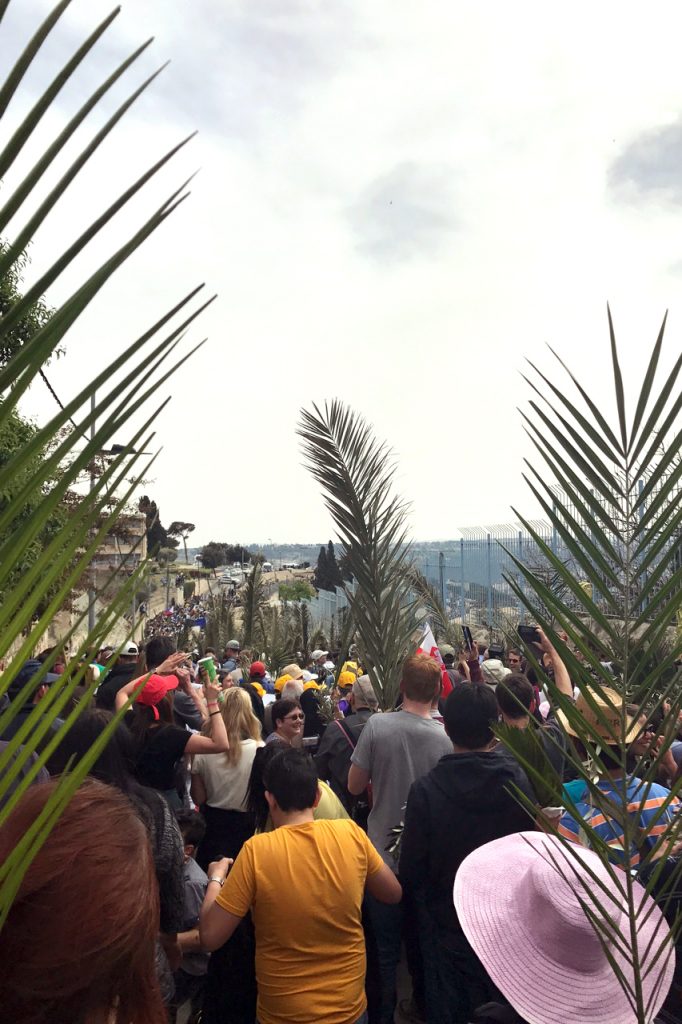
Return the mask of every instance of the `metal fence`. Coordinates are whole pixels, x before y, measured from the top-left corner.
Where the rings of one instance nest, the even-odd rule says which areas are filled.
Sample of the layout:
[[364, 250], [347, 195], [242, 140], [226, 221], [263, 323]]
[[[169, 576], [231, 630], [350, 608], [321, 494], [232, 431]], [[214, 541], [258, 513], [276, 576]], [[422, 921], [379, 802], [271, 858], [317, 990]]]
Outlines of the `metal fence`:
[[[452, 618], [471, 625], [498, 624], [503, 620], [513, 620], [522, 617], [523, 609], [520, 601], [504, 577], [512, 577], [523, 591], [523, 580], [513, 562], [512, 555], [527, 566], [541, 566], [544, 562], [544, 556], [533, 538], [518, 524], [502, 524], [486, 527], [461, 528], [461, 539], [438, 547], [416, 551], [414, 560], [417, 567], [438, 593]], [[564, 554], [560, 542], [550, 524], [544, 521], [534, 521], [531, 525], [545, 543], [561, 558]]]
[[[520, 523], [511, 523], [459, 529], [460, 539], [442, 544], [414, 545], [413, 562], [439, 594], [451, 618], [469, 624], [501, 627], [525, 617], [523, 604], [505, 578], [512, 578], [523, 594], [527, 591], [523, 577], [514, 564], [513, 557], [549, 583], [553, 574], [546, 557], [536, 541]], [[576, 579], [587, 588], [598, 607], [605, 602], [597, 587], [583, 581], [583, 573], [575, 564], [557, 529], [547, 520], [532, 520], [530, 525], [540, 539], [560, 561], [572, 569]], [[348, 603], [345, 593], [338, 587], [335, 593], [321, 591], [311, 603], [311, 613], [315, 622], [326, 626]], [[682, 567], [682, 538], [679, 531], [659, 552], [649, 571], [653, 573], [661, 563], [666, 572], [660, 579], [660, 586], [664, 586], [670, 575]], [[567, 593], [564, 598], [572, 605], [575, 601]], [[568, 505], [569, 515], [575, 515], [577, 511]], [[617, 549], [619, 540], [614, 536], [613, 541]], [[560, 500], [565, 497], [557, 490]]]
[[[414, 563], [440, 595], [452, 618], [473, 625], [496, 625], [507, 619], [518, 619], [522, 614], [521, 604], [504, 578], [505, 574], [514, 578], [522, 588], [522, 580], [505, 548], [526, 565], [539, 565], [544, 559], [536, 543], [520, 525], [504, 525], [461, 529], [462, 539], [427, 548], [418, 545], [414, 551]], [[340, 611], [348, 607], [347, 597], [340, 587], [334, 592], [321, 590], [309, 603], [311, 618], [317, 624], [327, 627]], [[562, 554], [561, 545], [550, 525], [543, 521], [533, 521], [532, 526], [555, 553]]]
[[319, 590], [316, 596], [308, 601], [311, 619], [315, 624], [328, 628], [333, 619], [338, 621], [337, 615], [349, 606], [348, 598], [342, 588], [338, 587], [333, 591]]

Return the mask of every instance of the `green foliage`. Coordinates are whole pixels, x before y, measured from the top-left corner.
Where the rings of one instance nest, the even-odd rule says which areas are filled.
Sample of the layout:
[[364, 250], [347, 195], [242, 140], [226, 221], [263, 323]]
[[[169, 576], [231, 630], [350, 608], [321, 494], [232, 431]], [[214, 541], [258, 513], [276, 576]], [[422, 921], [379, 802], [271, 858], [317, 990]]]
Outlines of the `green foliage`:
[[165, 548], [177, 547], [179, 543], [176, 539], [170, 537], [167, 530], [162, 526], [158, 507], [155, 501], [144, 495], [139, 499], [138, 510], [144, 514], [146, 519], [146, 527], [147, 547], [150, 555], [156, 555], [160, 549]]
[[455, 647], [461, 647], [463, 642], [462, 627], [450, 618], [439, 593], [418, 568], [412, 567], [410, 571], [410, 581], [414, 592], [423, 606], [431, 623], [436, 642], [443, 642]]
[[[0, 233], [5, 237], [10, 224], [14, 233], [0, 251], [0, 292], [8, 299], [0, 322], [0, 432], [2, 438], [24, 429], [24, 442], [0, 468], [0, 659], [12, 656], [0, 679], [1, 697], [26, 659], [41, 645], [49, 625], [83, 575], [105, 536], [109, 535], [154, 460], [140, 467], [138, 454], [153, 441], [152, 423], [165, 406], [165, 383], [188, 357], [173, 352], [202, 307], [194, 301], [200, 289], [192, 291], [111, 359], [43, 426], [27, 432], [16, 417], [18, 403], [68, 336], [69, 329], [120, 266], [160, 227], [185, 197], [184, 186], [174, 191], [129, 235], [119, 235], [118, 248], [99, 263], [91, 256], [87, 273], [63, 304], [49, 314], [41, 297], [82, 252], [175, 154], [177, 145], [112, 200], [102, 195], [103, 212], [80, 236], [64, 238], [65, 249], [24, 295], [13, 297], [30, 241], [80, 172], [151, 78], [137, 87], [74, 157], [67, 146], [72, 140], [81, 146], [80, 126], [91, 111], [145, 49], [145, 43], [92, 93], [42, 152], [31, 147], [31, 157], [0, 209]], [[69, 711], [73, 690], [83, 681], [85, 669], [75, 668], [81, 655], [100, 645], [144, 582], [145, 565], [128, 576], [126, 567], [119, 571], [120, 590], [105, 606], [96, 626], [76, 648], [74, 660], [0, 755], [0, 826], [55, 749], [47, 735], [56, 716], [65, 717], [65, 731], [86, 708], [95, 686]], [[25, 871], [117, 724], [117, 718], [70, 774], [65, 774], [34, 824], [0, 868], [0, 928], [6, 918]], [[62, 88], [118, 14], [117, 10], [99, 25], [34, 102], [23, 102], [28, 112], [0, 149], [0, 180], [11, 180], [10, 170]], [[61, 2], [38, 28], [0, 87], [0, 119], [38, 57], [42, 46], [69, 3]], [[90, 490], [75, 503], [63, 528], [50, 535], [54, 515], [98, 454], [107, 448], [112, 454]], [[0, 713], [0, 734], [13, 720], [27, 691]], [[31, 550], [36, 556], [9, 590], [14, 567]], [[42, 178], [57, 159], [61, 176], [54, 184]], [[87, 615], [85, 611], [62, 641], [67, 646]], [[109, 446], [124, 430], [127, 445], [114, 451]], [[95, 392], [100, 401], [94, 414], [89, 409]], [[64, 431], [70, 420], [76, 421], [78, 431]], [[55, 654], [44, 663], [43, 672], [51, 669]], [[32, 81], [39, 82], [45, 75], [37, 68]], [[42, 749], [34, 766], [30, 760], [35, 749]], [[24, 514], [29, 503], [36, 502], [32, 516]], [[26, 772], [13, 794], [9, 786]], [[38, 186], [41, 199], [31, 195]], [[2, 50], [11, 65], [12, 55]]]
[[409, 575], [411, 563], [407, 537], [407, 505], [393, 494], [394, 460], [387, 446], [376, 441], [368, 424], [338, 400], [320, 409], [302, 410], [299, 431], [307, 466], [324, 491], [326, 505], [336, 525], [356, 587], [346, 591], [357, 628], [361, 658], [384, 707], [392, 707], [398, 689], [401, 664], [408, 652], [414, 650], [417, 625]]
[[[41, 470], [49, 449], [47, 444], [36, 451], [32, 458], [16, 473], [9, 472], [19, 454], [37, 434], [39, 429], [13, 410], [0, 423], [0, 471], [7, 483], [0, 494], [0, 514], [11, 507], [14, 513], [0, 533], [0, 545], [7, 543], [15, 533], [33, 521], [40, 512], [45, 496], [55, 485], [57, 477], [51, 474], [46, 478], [42, 477]], [[13, 592], [22, 577], [39, 558], [50, 542], [67, 525], [68, 509], [66, 502], [61, 502], [43, 521], [40, 530], [26, 546], [19, 552], [0, 590], [0, 604], [7, 593]], [[22, 493], [26, 496], [20, 501], [15, 503], [15, 498]]]
[[533, 788], [539, 808], [556, 807], [562, 805], [562, 783], [548, 756], [539, 736], [539, 729], [532, 718], [527, 728], [516, 728], [500, 721], [494, 728], [495, 735], [514, 755], [524, 769]]
[[245, 648], [261, 649], [265, 639], [262, 612], [266, 603], [265, 590], [261, 565], [256, 565], [247, 577], [246, 582], [241, 592], [242, 604], [242, 643]]
[[[5, 366], [16, 352], [30, 341], [33, 337], [48, 321], [53, 312], [41, 299], [36, 301], [3, 337], [0, 346], [0, 365]], [[21, 283], [23, 271], [28, 260], [25, 253], [20, 255], [0, 278], [0, 317], [4, 316], [21, 298]], [[7, 245], [0, 241], [0, 256], [8, 249]]]
[[279, 592], [279, 599], [284, 602], [292, 602], [307, 601], [311, 599], [315, 596], [315, 591], [313, 587], [304, 580], [296, 580], [291, 583], [280, 583], [278, 588]]
[[343, 585], [343, 578], [337, 561], [333, 542], [329, 540], [327, 547], [321, 546], [314, 576], [314, 585], [317, 590], [324, 590], [333, 592], [335, 588]]
[[185, 558], [185, 564], [188, 564], [187, 543], [188, 536], [196, 529], [195, 524], [181, 521], [175, 521], [168, 527], [167, 532], [169, 537], [180, 537], [183, 542]]
[[[586, 716], [549, 681], [547, 688], [588, 757], [584, 764], [575, 750], [568, 755], [589, 794], [589, 802], [608, 817], [618, 813], [624, 836], [621, 871], [611, 865], [612, 850], [584, 818], [568, 795], [564, 803], [579, 822], [582, 834], [610, 871], [613, 892], [626, 901], [630, 917], [620, 928], [635, 980], [631, 985], [610, 959], [640, 1024], [650, 1019], [639, 982], [653, 955], [670, 956], [667, 936], [659, 933], [649, 953], [639, 946], [636, 934], [637, 902], [632, 885], [635, 873], [650, 869], [648, 892], [656, 885], [667, 844], [677, 833], [656, 837], [655, 820], [644, 830], [637, 814], [625, 814], [628, 778], [633, 774], [643, 780], [644, 789], [659, 776], [670, 737], [668, 728], [660, 748], [636, 753], [632, 772], [631, 722], [642, 724], [670, 701], [669, 722], [676, 722], [682, 700], [680, 659], [682, 639], [676, 627], [682, 604], [682, 568], [674, 559], [682, 517], [679, 462], [681, 393], [678, 382], [682, 356], [661, 383], [656, 380], [665, 322], [652, 351], [632, 416], [628, 414], [614, 331], [609, 313], [616, 423], [607, 420], [603, 380], [592, 397], [563, 364], [569, 379], [557, 384], [534, 367], [539, 383], [530, 382], [536, 395], [523, 419], [539, 460], [527, 462], [526, 481], [569, 552], [570, 564], [559, 559], [526, 520], [519, 516], [545, 558], [548, 569], [542, 573], [508, 553], [518, 572], [507, 579], [531, 617], [540, 623], [560, 653], [593, 718]], [[610, 755], [619, 767], [614, 783], [616, 796], [607, 802], [594, 779], [613, 771], [601, 759], [606, 734]], [[608, 950], [608, 928], [603, 918], [592, 922]], [[594, 891], [608, 909], [611, 893]], [[678, 780], [664, 806], [668, 807], [681, 785]], [[678, 864], [670, 881], [678, 886], [681, 872]], [[608, 661], [616, 667], [615, 677], [602, 662]], [[559, 624], [569, 637], [566, 643], [559, 634]], [[573, 857], [574, 845], [565, 843], [566, 852]], [[641, 845], [650, 834], [651, 845]]]
[[246, 549], [239, 545], [235, 545], [212, 541], [200, 548], [200, 556], [203, 567], [212, 569], [225, 565], [230, 565], [235, 562], [246, 563], [254, 561], [254, 556]]
[[238, 632], [236, 625], [234, 609], [234, 599], [221, 592], [211, 594], [208, 598], [203, 599], [206, 610], [206, 625], [203, 638], [203, 648], [212, 647], [218, 652], [222, 653], [228, 641], [235, 638]]
[[262, 651], [266, 664], [273, 675], [277, 676], [285, 665], [289, 664], [294, 660], [297, 649], [295, 632], [290, 608], [281, 609], [275, 605], [270, 605], [263, 608], [261, 620], [263, 629], [263, 638]]

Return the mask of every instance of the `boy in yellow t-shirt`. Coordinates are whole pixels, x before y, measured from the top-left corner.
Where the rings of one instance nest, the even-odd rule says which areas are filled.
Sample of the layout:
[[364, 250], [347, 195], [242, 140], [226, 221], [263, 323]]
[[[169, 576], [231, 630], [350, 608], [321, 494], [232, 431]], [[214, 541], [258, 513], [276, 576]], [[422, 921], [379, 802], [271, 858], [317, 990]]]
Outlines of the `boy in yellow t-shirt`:
[[[355, 1024], [365, 1021], [365, 947], [361, 919], [361, 905], [365, 889], [375, 898], [386, 903], [398, 903], [402, 894], [400, 884], [359, 827], [349, 820], [313, 820], [313, 809], [319, 799], [318, 779], [311, 757], [299, 749], [286, 749], [268, 763], [264, 777], [267, 798], [275, 831], [256, 835], [244, 845], [233, 867], [226, 858], [209, 866], [207, 894], [201, 911], [200, 928], [202, 949], [216, 950], [232, 935], [242, 918], [251, 910], [256, 934], [256, 968], [258, 988], [258, 1019], [261, 1024]], [[333, 957], [334, 971], [326, 969]]]

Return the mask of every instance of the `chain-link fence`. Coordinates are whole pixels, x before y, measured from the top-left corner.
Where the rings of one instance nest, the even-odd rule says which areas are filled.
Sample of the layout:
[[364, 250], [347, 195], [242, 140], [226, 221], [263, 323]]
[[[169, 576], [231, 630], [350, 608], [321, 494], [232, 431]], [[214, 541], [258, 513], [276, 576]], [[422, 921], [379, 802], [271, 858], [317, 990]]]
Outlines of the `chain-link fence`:
[[[487, 527], [461, 528], [461, 539], [442, 545], [416, 550], [414, 560], [417, 567], [440, 596], [451, 618], [472, 625], [498, 626], [523, 617], [522, 604], [504, 577], [512, 577], [523, 591], [523, 579], [513, 563], [512, 555], [527, 566], [541, 566], [546, 563], [543, 553], [525, 529], [514, 523]], [[562, 557], [561, 546], [549, 523], [538, 521], [532, 523], [533, 528], [554, 553]]]

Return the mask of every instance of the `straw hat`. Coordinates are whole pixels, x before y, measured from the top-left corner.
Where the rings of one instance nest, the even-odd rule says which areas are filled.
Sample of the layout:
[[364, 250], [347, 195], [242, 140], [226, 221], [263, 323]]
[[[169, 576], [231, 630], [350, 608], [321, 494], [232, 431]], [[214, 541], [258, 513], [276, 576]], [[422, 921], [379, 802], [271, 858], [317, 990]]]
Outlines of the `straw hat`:
[[292, 663], [284, 667], [282, 671], [282, 675], [287, 675], [294, 679], [301, 679], [303, 676], [303, 671], [301, 667], [296, 663]]
[[[604, 920], [592, 894], [608, 914], [622, 952], [614, 943], [608, 943], [610, 954], [629, 983], [634, 985], [628, 918], [623, 899], [617, 893], [610, 873], [595, 853], [577, 846], [568, 851], [557, 837], [534, 831], [507, 836], [479, 847], [462, 862], [454, 882], [454, 903], [463, 931], [491, 979], [527, 1024], [555, 1024], [559, 1021], [574, 1021], [583, 1024], [635, 1024], [637, 1018], [602, 947], [605, 936], [597, 933], [581, 905], [581, 899], [599, 920]], [[670, 933], [661, 911], [639, 883], [633, 882], [633, 898], [638, 909], [637, 935], [644, 1000], [653, 1020], [665, 999], [673, 979], [676, 955], [672, 943], [654, 964], [659, 949]], [[612, 893], [610, 899], [589, 875], [589, 871]]]
[[[575, 703], [575, 708], [581, 715], [589, 729], [590, 736], [603, 741], [605, 745], [616, 745], [620, 742], [623, 700], [621, 695], [613, 689], [602, 686], [599, 691], [591, 692], [591, 698], [604, 721], [600, 721], [595, 710], [582, 692], [578, 696]], [[626, 715], [627, 725], [626, 742], [632, 742], [642, 731], [637, 721]], [[580, 739], [563, 711], [557, 710], [557, 717], [568, 734]]]

